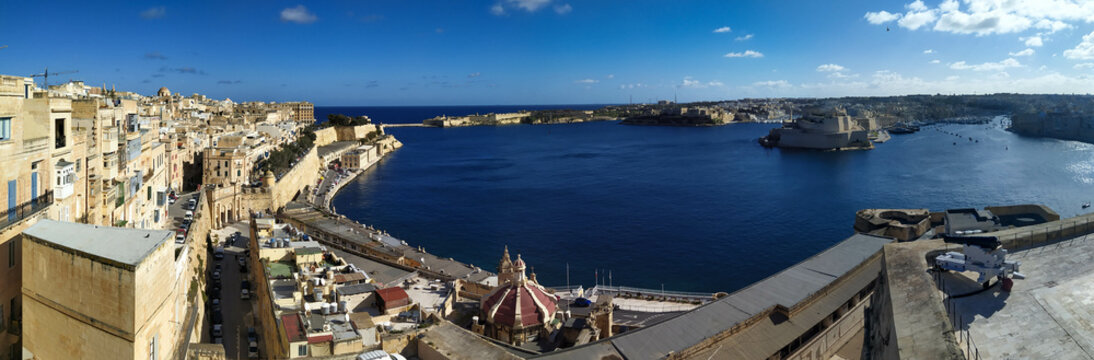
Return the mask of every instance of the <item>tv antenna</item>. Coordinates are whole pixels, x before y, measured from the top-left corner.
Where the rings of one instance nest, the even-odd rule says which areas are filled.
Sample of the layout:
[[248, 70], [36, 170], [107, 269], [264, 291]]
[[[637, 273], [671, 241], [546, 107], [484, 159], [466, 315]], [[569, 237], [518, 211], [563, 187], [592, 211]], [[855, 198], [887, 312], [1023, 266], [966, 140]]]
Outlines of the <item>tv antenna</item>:
[[44, 72], [40, 74], [34, 74], [29, 76], [33, 78], [38, 77], [43, 77], [43, 89], [48, 91], [48, 77], [53, 76], [65, 74], [77, 73], [79, 70], [62, 71], [58, 72], [52, 72], [52, 73], [48, 71], [48, 67], [46, 67]]

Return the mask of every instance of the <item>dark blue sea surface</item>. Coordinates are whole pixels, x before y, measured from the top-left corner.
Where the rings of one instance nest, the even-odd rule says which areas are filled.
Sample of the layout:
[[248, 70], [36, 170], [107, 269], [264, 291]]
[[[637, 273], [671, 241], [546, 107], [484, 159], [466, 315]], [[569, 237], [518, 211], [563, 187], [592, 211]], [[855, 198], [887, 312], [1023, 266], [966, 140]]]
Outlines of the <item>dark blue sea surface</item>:
[[870, 151], [825, 152], [764, 149], [755, 140], [777, 124], [737, 124], [719, 127], [649, 127], [620, 125], [613, 121], [580, 124], [450, 128], [389, 128], [405, 145], [347, 187], [333, 200], [338, 212], [366, 224], [371, 224], [430, 252], [494, 270], [504, 245], [532, 266], [542, 284], [564, 286], [569, 263], [571, 284], [594, 285], [596, 269], [611, 269], [612, 284], [683, 291], [734, 291], [803, 260], [852, 235], [855, 211], [865, 208], [927, 208], [932, 210], [1023, 203], [1043, 203], [1067, 217], [1082, 212], [1081, 203], [1094, 199], [1094, 146], [1085, 143], [1021, 137], [989, 125], [943, 125], [943, 131], [960, 133], [961, 138], [929, 128], [916, 134], [900, 135]]
[[389, 124], [402, 123], [420, 123], [424, 120], [443, 115], [452, 116], [461, 116], [475, 114], [500, 113], [555, 109], [592, 110], [601, 108], [606, 105], [586, 104], [578, 105], [507, 105], [477, 106], [389, 106], [355, 107], [338, 106], [322, 107], [316, 107], [314, 111], [315, 118], [320, 122], [325, 122], [328, 114], [341, 114], [351, 116], [367, 115], [375, 123], [385, 123]]

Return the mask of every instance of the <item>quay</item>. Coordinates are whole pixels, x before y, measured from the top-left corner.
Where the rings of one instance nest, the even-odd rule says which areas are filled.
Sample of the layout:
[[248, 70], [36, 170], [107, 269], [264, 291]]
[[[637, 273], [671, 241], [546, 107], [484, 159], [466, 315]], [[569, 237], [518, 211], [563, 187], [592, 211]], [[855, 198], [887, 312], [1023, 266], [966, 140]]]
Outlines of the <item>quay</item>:
[[328, 246], [396, 268], [419, 273], [432, 278], [447, 280], [462, 279], [469, 282], [489, 285], [496, 280], [496, 276], [492, 273], [472, 265], [459, 262], [451, 258], [444, 258], [428, 253], [422, 248], [416, 248], [383, 232], [347, 219], [343, 216], [319, 210], [309, 205], [297, 203], [288, 205], [285, 211], [278, 215], [279, 219], [307, 233], [315, 240]]

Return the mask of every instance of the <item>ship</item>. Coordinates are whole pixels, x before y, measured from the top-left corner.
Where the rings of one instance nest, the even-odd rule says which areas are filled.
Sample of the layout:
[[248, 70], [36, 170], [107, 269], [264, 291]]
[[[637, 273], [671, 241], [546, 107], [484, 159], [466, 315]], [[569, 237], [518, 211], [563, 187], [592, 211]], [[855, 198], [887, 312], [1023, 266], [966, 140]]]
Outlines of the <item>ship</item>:
[[842, 150], [873, 149], [873, 144], [869, 139], [869, 129], [864, 128], [860, 123], [847, 114], [843, 108], [836, 107], [831, 109], [822, 109], [818, 108], [805, 110], [803, 117], [784, 123], [782, 127], [770, 130], [769, 134], [759, 139], [760, 144], [766, 147], [795, 148], [825, 150]]

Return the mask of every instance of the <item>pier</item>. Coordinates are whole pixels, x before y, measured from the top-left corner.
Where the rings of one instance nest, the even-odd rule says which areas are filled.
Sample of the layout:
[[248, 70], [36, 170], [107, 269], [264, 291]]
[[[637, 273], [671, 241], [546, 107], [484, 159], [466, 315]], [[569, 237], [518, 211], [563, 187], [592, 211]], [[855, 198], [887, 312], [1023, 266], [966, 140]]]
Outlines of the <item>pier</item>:
[[378, 124], [382, 128], [407, 127], [437, 127], [437, 126], [422, 124], [424, 123], [393, 123], [391, 124]]

